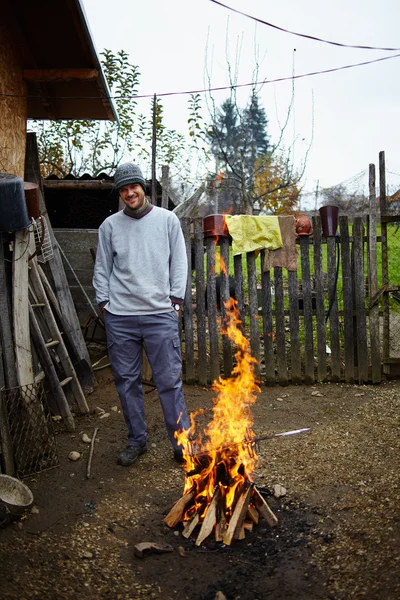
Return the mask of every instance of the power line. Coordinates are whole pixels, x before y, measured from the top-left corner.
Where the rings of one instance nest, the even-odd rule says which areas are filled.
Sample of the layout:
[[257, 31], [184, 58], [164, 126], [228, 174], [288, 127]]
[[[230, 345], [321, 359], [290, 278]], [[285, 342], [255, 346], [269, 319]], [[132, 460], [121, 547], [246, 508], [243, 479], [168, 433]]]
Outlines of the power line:
[[[137, 95], [121, 96], [108, 96], [108, 98], [116, 100], [140, 99], [153, 98], [155, 94], [158, 98], [163, 97], [183, 95], [189, 95], [227, 90], [246, 87], [259, 86], [269, 84], [295, 80], [318, 75], [326, 74], [367, 65], [400, 57], [400, 53], [376, 59], [329, 69], [302, 74], [268, 80], [266, 79], [262, 81], [239, 84], [194, 90]], [[99, 96], [65, 96], [35, 95], [10, 94], [0, 93], [0, 97], [17, 98], [42, 99], [54, 99], [73, 100], [94, 99], [98, 100]]]
[[257, 22], [286, 33], [307, 39], [340, 47], [359, 49], [371, 50], [394, 51], [399, 51], [400, 48], [380, 47], [361, 45], [356, 45], [346, 44], [328, 40], [314, 36], [295, 32], [273, 24], [228, 6], [217, 0], [209, 0], [212, 2], [231, 11], [251, 19]]

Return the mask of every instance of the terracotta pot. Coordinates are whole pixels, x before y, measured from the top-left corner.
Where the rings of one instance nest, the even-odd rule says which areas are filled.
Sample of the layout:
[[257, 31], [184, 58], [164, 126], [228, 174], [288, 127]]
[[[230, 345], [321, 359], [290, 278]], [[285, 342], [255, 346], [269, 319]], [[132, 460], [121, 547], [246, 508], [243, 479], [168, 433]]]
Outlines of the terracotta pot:
[[303, 235], [308, 236], [312, 234], [313, 230], [311, 222], [308, 216], [304, 214], [300, 214], [302, 215], [297, 215], [295, 220], [296, 226], [296, 232], [298, 236], [302, 236]]

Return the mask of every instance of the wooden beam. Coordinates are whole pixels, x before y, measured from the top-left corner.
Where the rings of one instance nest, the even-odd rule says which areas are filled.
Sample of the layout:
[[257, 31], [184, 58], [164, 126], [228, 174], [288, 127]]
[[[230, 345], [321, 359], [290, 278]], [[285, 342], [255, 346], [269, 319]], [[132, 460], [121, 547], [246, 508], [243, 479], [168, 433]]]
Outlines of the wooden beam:
[[95, 80], [98, 78], [99, 74], [98, 70], [86, 68], [87, 69], [75, 69], [23, 69], [23, 79], [26, 81], [35, 83], [64, 82], [74, 80], [82, 80], [86, 81]]
[[43, 185], [44, 189], [57, 190], [74, 190], [97, 189], [113, 189], [114, 185], [113, 181], [105, 180], [43, 180]]

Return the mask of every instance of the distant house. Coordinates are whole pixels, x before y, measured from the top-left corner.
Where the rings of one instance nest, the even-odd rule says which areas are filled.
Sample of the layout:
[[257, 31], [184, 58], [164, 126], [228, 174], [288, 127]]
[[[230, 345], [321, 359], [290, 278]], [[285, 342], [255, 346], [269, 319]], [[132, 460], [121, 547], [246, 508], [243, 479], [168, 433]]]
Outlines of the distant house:
[[117, 120], [117, 115], [91, 36], [80, 0], [1, 0], [0, 37], [0, 171], [24, 176], [27, 119], [92, 119]]

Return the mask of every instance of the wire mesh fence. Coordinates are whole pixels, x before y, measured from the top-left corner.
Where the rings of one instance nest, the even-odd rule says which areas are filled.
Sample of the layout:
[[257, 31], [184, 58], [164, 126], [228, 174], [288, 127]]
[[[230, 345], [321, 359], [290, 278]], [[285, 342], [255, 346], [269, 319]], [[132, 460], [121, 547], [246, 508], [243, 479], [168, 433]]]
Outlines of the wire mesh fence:
[[9, 431], [12, 444], [15, 464], [17, 475], [22, 478], [54, 467], [59, 464], [54, 431], [50, 412], [48, 408], [46, 397], [42, 381], [40, 383], [8, 389], [0, 390], [0, 401], [4, 403], [7, 408]]

